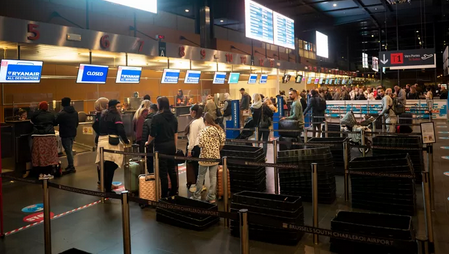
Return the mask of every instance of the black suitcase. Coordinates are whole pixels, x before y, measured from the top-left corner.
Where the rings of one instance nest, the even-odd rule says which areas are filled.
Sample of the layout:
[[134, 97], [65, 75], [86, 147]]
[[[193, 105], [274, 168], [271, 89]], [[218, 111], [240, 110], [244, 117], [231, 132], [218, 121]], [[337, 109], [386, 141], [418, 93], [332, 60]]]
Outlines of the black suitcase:
[[[280, 136], [285, 137], [296, 138], [301, 136], [302, 130], [301, 131], [298, 127], [298, 121], [296, 120], [292, 120], [286, 119], [284, 120], [280, 120], [279, 123], [279, 132], [278, 132]], [[297, 132], [291, 132], [281, 131], [284, 130], [297, 130]]]
[[297, 145], [293, 145], [290, 143], [295, 142], [301, 142], [297, 139], [299, 138], [281, 137], [279, 138], [279, 142], [288, 142], [288, 144], [286, 143], [279, 143], [279, 144], [280, 151], [289, 150], [298, 149], [301, 147]]

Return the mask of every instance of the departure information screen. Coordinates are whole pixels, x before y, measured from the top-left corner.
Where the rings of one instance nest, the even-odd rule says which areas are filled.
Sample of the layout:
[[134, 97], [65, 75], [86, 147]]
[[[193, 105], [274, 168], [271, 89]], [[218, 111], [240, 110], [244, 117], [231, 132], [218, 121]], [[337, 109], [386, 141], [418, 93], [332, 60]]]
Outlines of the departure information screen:
[[213, 84], [224, 84], [225, 82], [226, 76], [226, 72], [215, 72], [214, 78], [213, 80]]
[[241, 73], [230, 73], [228, 81], [229, 84], [235, 84], [239, 82], [240, 74]]
[[118, 69], [117, 74], [116, 83], [133, 83], [138, 84], [140, 81], [142, 69], [141, 67], [133, 67], [123, 66], [119, 66]]
[[168, 69], [164, 69], [163, 75], [162, 78], [161, 83], [166, 84], [177, 84], [179, 79], [180, 71], [181, 70]]
[[188, 70], [186, 73], [185, 80], [184, 78], [184, 83], [189, 84], [198, 84], [200, 80], [201, 72], [201, 71]]
[[250, 74], [248, 82], [248, 84], [255, 84], [257, 81], [258, 75], [256, 74]]
[[2, 59], [0, 67], [0, 83], [39, 83], [41, 78], [42, 69], [43, 63], [42, 61], [30, 61], [16, 60], [12, 60]]
[[273, 11], [253, 1], [249, 0], [245, 0], [245, 23], [246, 37], [273, 44], [274, 39], [273, 18]]
[[264, 74], [262, 74], [260, 78], [260, 79], [259, 83], [262, 84], [263, 84], [267, 83], [268, 77], [268, 75]]
[[294, 24], [294, 20], [291, 19], [285, 16], [275, 12], [273, 12], [274, 22], [274, 44], [277, 45], [287, 48], [291, 49], [295, 49], [295, 45]]
[[105, 84], [106, 82], [108, 71], [108, 66], [90, 65], [84, 64], [80, 64], [80, 65], [76, 82], [79, 83], [101, 84]]

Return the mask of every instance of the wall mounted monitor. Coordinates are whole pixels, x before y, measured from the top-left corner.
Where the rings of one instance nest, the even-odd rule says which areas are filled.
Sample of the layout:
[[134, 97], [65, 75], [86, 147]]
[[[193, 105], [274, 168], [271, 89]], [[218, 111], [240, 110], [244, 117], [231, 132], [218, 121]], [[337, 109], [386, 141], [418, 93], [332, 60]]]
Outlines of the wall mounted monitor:
[[353, 80], [351, 79], [350, 80], [349, 78], [348, 83], [350, 86], [353, 82]]
[[334, 80], [335, 84], [336, 85], [340, 84], [340, 78], [339, 80], [338, 78]]
[[140, 81], [142, 69], [141, 67], [140, 67], [139, 67], [119, 66], [118, 69], [117, 74], [116, 83], [127, 83], [138, 84]]
[[200, 80], [201, 75], [201, 71], [189, 70], [187, 70], [186, 75], [184, 81], [184, 83], [189, 84], [198, 84]]
[[297, 75], [295, 79], [295, 83], [301, 83], [303, 78], [303, 76], [301, 75]]
[[257, 81], [258, 75], [256, 74], [250, 74], [248, 81], [248, 84], [255, 84]]
[[317, 83], [318, 85], [319, 79], [319, 78], [316, 78], [314, 81], [315, 86]]
[[291, 49], [295, 50], [295, 43], [294, 24], [294, 20], [287, 17], [276, 12], [273, 12], [274, 34], [274, 44], [280, 46]]
[[318, 31], [316, 31], [316, 39], [317, 53], [316, 51], [317, 56], [318, 56], [325, 58], [329, 58], [328, 38], [328, 36]]
[[260, 76], [260, 80], [259, 83], [262, 84], [266, 84], [268, 79], [268, 75], [267, 74], [263, 74]]
[[106, 82], [107, 77], [108, 73], [108, 66], [104, 66], [85, 64], [80, 64], [80, 65], [76, 82], [78, 83], [97, 84], [105, 84]]
[[347, 80], [346, 79], [342, 79], [342, 83], [341, 81], [342, 85], [343, 85], [347, 84]]
[[163, 84], [177, 84], [179, 79], [180, 71], [181, 70], [169, 69], [164, 69], [161, 82]]
[[14, 60], [2, 59], [0, 66], [0, 83], [39, 83], [41, 78], [43, 62], [41, 61], [34, 61]]
[[291, 75], [287, 74], [285, 74], [282, 78], [282, 83], [288, 83], [291, 79]]
[[307, 81], [307, 84], [312, 84], [312, 79], [314, 78], [310, 77], [309, 77]]
[[334, 80], [335, 79], [329, 79], [329, 85], [332, 85]]
[[144, 0], [146, 1], [138, 0], [103, 0], [106, 1], [124, 6], [130, 7], [132, 8], [141, 10], [153, 13], [157, 13], [157, 0]]
[[224, 84], [225, 82], [226, 76], [226, 72], [215, 72], [214, 78], [213, 80], [213, 84]]
[[329, 83], [329, 79], [326, 79], [325, 82], [326, 85], [330, 84]]
[[246, 37], [264, 42], [273, 44], [274, 39], [273, 16], [273, 11], [251, 0], [245, 0], [245, 31]]
[[240, 74], [241, 73], [230, 73], [228, 80], [228, 83], [231, 84], [237, 84], [239, 82]]
[[324, 78], [320, 78], [319, 80], [319, 84], [323, 84]]

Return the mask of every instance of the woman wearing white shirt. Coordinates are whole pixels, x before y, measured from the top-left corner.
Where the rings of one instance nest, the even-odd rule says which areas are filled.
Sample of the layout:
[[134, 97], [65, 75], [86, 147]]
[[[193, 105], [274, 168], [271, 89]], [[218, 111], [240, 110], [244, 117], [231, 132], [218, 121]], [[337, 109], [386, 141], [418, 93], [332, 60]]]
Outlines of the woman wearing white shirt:
[[373, 91], [372, 93], [372, 88], [367, 88], [365, 92], [365, 98], [369, 101], [374, 101], [375, 99]]
[[[198, 158], [200, 154], [199, 141], [199, 134], [205, 127], [204, 121], [202, 117], [203, 113], [203, 109], [200, 105], [196, 104], [190, 108], [190, 114], [193, 119], [186, 128], [185, 131], [188, 140], [187, 151], [187, 157], [193, 157]], [[195, 161], [192, 162], [195, 172], [195, 177], [198, 177], [199, 164]], [[191, 191], [196, 191], [196, 187], [195, 182], [191, 184], [187, 184]]]

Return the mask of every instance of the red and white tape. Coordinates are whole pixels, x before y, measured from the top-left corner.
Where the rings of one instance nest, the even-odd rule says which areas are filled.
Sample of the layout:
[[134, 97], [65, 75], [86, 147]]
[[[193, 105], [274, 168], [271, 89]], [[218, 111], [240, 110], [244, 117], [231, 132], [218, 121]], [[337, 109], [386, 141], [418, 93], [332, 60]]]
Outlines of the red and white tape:
[[[102, 201], [100, 200], [94, 202], [68, 211], [60, 214], [55, 215], [52, 219], [56, 219], [64, 216], [75, 212], [95, 205], [100, 203]], [[36, 222], [25, 226], [5, 233], [4, 236], [8, 236], [10, 235], [18, 232], [32, 227], [43, 223], [43, 220]]]

